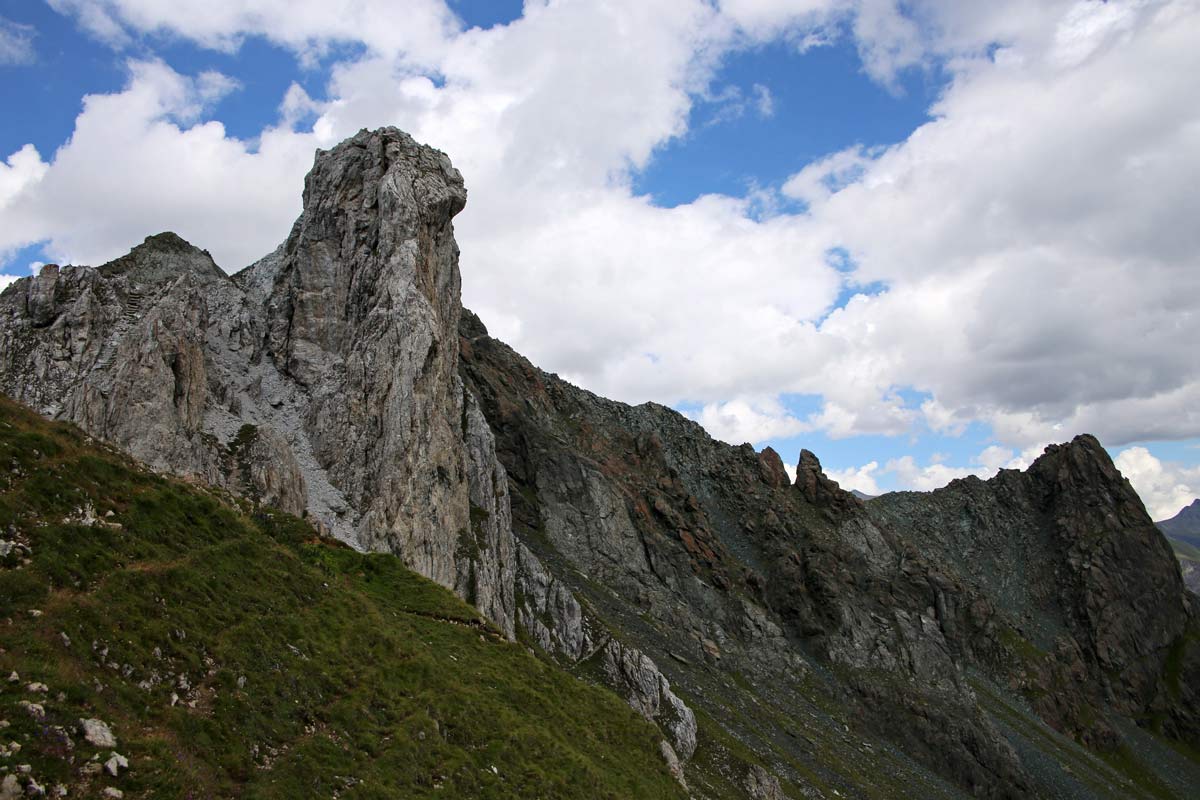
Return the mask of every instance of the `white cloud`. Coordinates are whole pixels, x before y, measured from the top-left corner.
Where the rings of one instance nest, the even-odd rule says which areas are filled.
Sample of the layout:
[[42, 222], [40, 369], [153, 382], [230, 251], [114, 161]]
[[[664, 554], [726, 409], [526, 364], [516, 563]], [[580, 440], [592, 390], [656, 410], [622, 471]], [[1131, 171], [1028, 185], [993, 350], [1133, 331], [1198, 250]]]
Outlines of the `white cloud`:
[[703, 426], [714, 437], [733, 444], [748, 442], [756, 445], [770, 439], [790, 437], [811, 429], [810, 425], [790, 414], [783, 405], [773, 398], [759, 398], [754, 400], [738, 399], [723, 403], [714, 403], [704, 406], [698, 413], [689, 415]]
[[876, 495], [888, 490], [879, 484], [882, 479], [884, 486], [902, 490], [930, 491], [944, 486], [953, 480], [973, 475], [985, 479], [995, 476], [1000, 469], [1025, 469], [1045, 450], [1045, 444], [1037, 444], [1018, 451], [999, 445], [990, 445], [973, 457], [968, 465], [952, 465], [944, 454], [932, 454], [923, 465], [910, 455], [888, 460], [882, 467], [875, 460], [859, 467], [851, 467], [841, 470], [827, 469], [826, 473], [846, 489], [856, 489], [868, 494]]
[[212, 251], [218, 263], [230, 270], [244, 266], [282, 239], [300, 208], [301, 177], [319, 141], [313, 135], [299, 135], [285, 129], [264, 130], [253, 153], [244, 142], [228, 137], [220, 122], [195, 122], [209, 104], [233, 83], [210, 72], [190, 80], [157, 61], [132, 61], [128, 86], [118, 94], [86, 96], [73, 136], [46, 164], [29, 144], [0, 165], [0, 253], [48, 238], [47, 252], [62, 263], [99, 264], [120, 254], [149, 234], [169, 229]]
[[378, 53], [404, 57], [417, 65], [436, 65], [451, 34], [461, 25], [443, 0], [408, 0], [402, 3], [387, 0], [206, 0], [202, 2], [154, 2], [150, 0], [47, 0], [56, 11], [74, 16], [91, 34], [116, 47], [125, 47], [135, 34], [170, 33], [218, 50], [234, 51], [247, 36], [259, 35], [307, 56], [324, 54], [332, 43], [361, 43]]
[[860, 144], [813, 162], [787, 180], [781, 189], [785, 195], [810, 205], [814, 203], [827, 200], [836, 192], [861, 180], [871, 160]]
[[956, 437], [963, 434], [971, 420], [969, 416], [962, 414], [961, 410], [954, 410], [948, 409], [936, 400], [931, 398], [923, 402], [920, 407], [921, 414], [924, 421], [933, 432]]
[[841, 0], [720, 0], [720, 11], [732, 24], [754, 38], [762, 39], [775, 37], [793, 29], [805, 33], [839, 13], [849, 9], [852, 4]]
[[914, 458], [907, 455], [897, 459], [890, 459], [881, 472], [892, 474], [898, 487], [920, 491], [928, 491], [945, 486], [952, 480], [970, 475], [978, 475], [986, 470], [982, 467], [956, 467], [934, 461], [924, 465], [918, 464]]
[[837, 482], [841, 488], [848, 491], [855, 490], [870, 495], [878, 495], [883, 492], [876, 481], [875, 475], [879, 470], [879, 464], [874, 460], [860, 467], [841, 470], [825, 469], [827, 476]]
[[[10, 203], [27, 188], [42, 180], [49, 166], [44, 163], [36, 149], [31, 144], [27, 144], [9, 156], [5, 162], [0, 162], [0, 210]], [[4, 246], [0, 241], [0, 247]]]
[[15, 23], [0, 16], [0, 65], [13, 65], [28, 64], [36, 60], [36, 52], [34, 48], [33, 41], [36, 31], [31, 26]]
[[1137, 6], [1129, 3], [1093, 2], [1078, 2], [1068, 10], [1056, 28], [1051, 60], [1062, 66], [1074, 66], [1082, 62], [1115, 35], [1129, 32], [1135, 23]]
[[921, 32], [916, 22], [901, 11], [898, 0], [860, 0], [858, 12], [854, 19], [854, 32], [859, 44], [859, 51], [865, 71], [874, 78], [894, 88], [894, 79], [898, 72], [904, 68], [920, 63], [926, 52], [926, 45], [922, 40]]
[[748, 113], [752, 113], [763, 119], [772, 117], [775, 113], [774, 98], [769, 88], [762, 84], [754, 83], [747, 92], [735, 85], [728, 85], [716, 91], [704, 93], [700, 99], [712, 109], [703, 124], [709, 126], [725, 123], [742, 118]]
[[1172, 517], [1200, 496], [1200, 467], [1188, 467], [1175, 463], [1162, 461], [1154, 456], [1145, 447], [1133, 446], [1119, 452], [1114, 461], [1121, 473], [1128, 479], [1143, 501], [1152, 518], [1157, 521]]
[[[882, 281], [890, 290], [833, 314], [819, 332], [861, 360], [853, 379], [863, 393], [881, 398], [895, 386], [913, 386], [934, 396], [926, 415], [931, 425], [956, 428], [971, 418], [991, 423], [1002, 442], [1020, 447], [1089, 430], [1111, 445], [1140, 439], [1199, 435], [1200, 368], [1191, 345], [1200, 333], [1200, 318], [1183, 310], [1200, 305], [1200, 231], [1189, 222], [1200, 210], [1193, 187], [1200, 176], [1200, 86], [1189, 77], [1200, 72], [1200, 10], [1194, 2], [1073, 4], [1072, 8], [1120, 20], [1088, 26], [1070, 17], [1072, 59], [1061, 58], [1061, 40], [1051, 36], [1018, 38], [1008, 48], [1020, 55], [964, 64], [935, 108], [936, 118], [904, 142], [864, 161], [854, 149], [802, 171], [788, 187], [811, 202], [812, 219], [851, 253], [860, 281]], [[826, 192], [820, 178], [858, 170], [860, 179], [838, 190]], [[847, 383], [836, 368], [821, 375], [827, 387]]]
[[0, 291], [2, 291], [10, 285], [22, 277], [18, 275], [0, 274]]
[[773, 116], [775, 112], [775, 100], [768, 86], [757, 83], [752, 86], [751, 95], [755, 109], [759, 116], [765, 118], [769, 118]]

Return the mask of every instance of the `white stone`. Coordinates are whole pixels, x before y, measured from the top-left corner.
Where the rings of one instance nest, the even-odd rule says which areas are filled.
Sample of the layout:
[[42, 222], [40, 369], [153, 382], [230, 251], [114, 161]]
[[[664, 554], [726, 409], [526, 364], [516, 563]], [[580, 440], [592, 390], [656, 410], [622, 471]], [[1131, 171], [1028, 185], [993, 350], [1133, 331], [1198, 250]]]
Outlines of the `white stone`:
[[87, 742], [98, 748], [114, 748], [117, 744], [117, 740], [108, 725], [99, 719], [79, 719], [79, 729]]

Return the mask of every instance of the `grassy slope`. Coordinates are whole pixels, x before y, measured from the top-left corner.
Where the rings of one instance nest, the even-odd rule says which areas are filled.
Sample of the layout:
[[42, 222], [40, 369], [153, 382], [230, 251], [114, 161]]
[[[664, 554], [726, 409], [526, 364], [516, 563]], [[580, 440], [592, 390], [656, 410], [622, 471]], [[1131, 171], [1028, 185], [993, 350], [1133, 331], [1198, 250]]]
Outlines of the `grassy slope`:
[[[570, 676], [502, 639], [452, 594], [406, 570], [392, 556], [362, 555], [318, 538], [304, 522], [283, 515], [259, 514], [210, 492], [148, 473], [65, 425], [52, 424], [0, 397], [0, 538], [24, 543], [33, 553], [12, 552], [0, 567], [0, 719], [10, 722], [0, 741], [20, 743], [20, 752], [0, 760], [6, 771], [27, 763], [40, 785], [66, 784], [72, 796], [98, 796], [103, 786], [119, 786], [128, 797], [304, 797], [653, 798], [682, 796], [658, 753], [660, 734], [613, 695]], [[83, 767], [97, 752], [74, 729], [82, 716], [108, 721], [131, 768], [118, 778], [85, 775]], [[101, 523], [64, 522], [90, 504]], [[39, 722], [19, 702], [41, 702], [47, 715]], [[48, 684], [48, 693], [29, 692], [30, 681]]]
[[1182, 539], [1174, 537], [1168, 535], [1167, 538], [1177, 556], [1181, 560], [1187, 560], [1200, 563], [1200, 548], [1187, 542]]

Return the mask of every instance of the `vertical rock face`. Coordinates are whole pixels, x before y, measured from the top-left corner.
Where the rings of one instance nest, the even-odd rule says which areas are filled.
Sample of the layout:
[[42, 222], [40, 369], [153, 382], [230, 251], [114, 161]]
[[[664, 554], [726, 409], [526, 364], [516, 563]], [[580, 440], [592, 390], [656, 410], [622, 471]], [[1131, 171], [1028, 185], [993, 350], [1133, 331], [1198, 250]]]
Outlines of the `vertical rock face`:
[[417, 571], [464, 593], [512, 633], [512, 545], [508, 522], [507, 483], [492, 453], [491, 433], [458, 378], [457, 332], [461, 308], [458, 257], [451, 220], [467, 201], [461, 176], [444, 155], [395, 130], [360, 134], [319, 157], [305, 182], [304, 211], [277, 258], [254, 266], [246, 284], [267, 287], [267, 349], [276, 366], [305, 391], [304, 421], [315, 457], [358, 514], [356, 537], [364, 547], [400, 553]]
[[305, 184], [304, 211], [280, 249], [231, 279], [205, 254], [171, 233], [151, 237], [128, 255], [98, 269], [52, 266], [8, 289], [0, 302], [0, 389], [49, 415], [70, 420], [158, 468], [204, 479], [299, 514], [305, 512], [334, 534], [360, 547], [397, 553], [413, 568], [471, 599], [510, 636], [514, 633], [513, 573], [515, 561], [504, 472], [494, 456], [491, 433], [458, 375], [459, 273], [451, 220], [467, 200], [461, 177], [446, 156], [394, 129], [365, 132], [318, 156]]
[[[37, 277], [16, 282], [0, 299], [0, 386], [5, 392], [52, 416], [68, 419], [158, 468], [194, 474], [211, 480], [218, 478], [223, 454], [209, 447], [201, 435], [212, 376], [206, 346], [214, 311], [236, 303], [240, 292], [206, 254], [171, 234], [150, 237], [128, 255], [98, 270], [47, 265]], [[294, 502], [287, 510], [302, 511]]]

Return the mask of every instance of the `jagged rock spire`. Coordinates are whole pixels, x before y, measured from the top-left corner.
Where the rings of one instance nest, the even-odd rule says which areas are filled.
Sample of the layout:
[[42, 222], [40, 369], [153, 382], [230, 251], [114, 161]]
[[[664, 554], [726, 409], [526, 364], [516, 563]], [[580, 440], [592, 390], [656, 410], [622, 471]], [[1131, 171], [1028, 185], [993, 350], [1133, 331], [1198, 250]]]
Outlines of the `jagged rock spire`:
[[4, 295], [0, 332], [6, 342], [0, 388], [51, 415], [67, 418], [161, 469], [201, 478], [312, 518], [332, 533], [360, 547], [394, 552], [413, 568], [472, 600], [509, 635], [513, 635], [513, 549], [505, 475], [494, 456], [491, 433], [458, 375], [459, 270], [451, 220], [467, 200], [462, 177], [443, 154], [392, 127], [359, 133], [328, 151], [319, 151], [305, 183], [303, 212], [282, 247], [230, 280], [203, 251], [171, 232], [151, 236], [125, 256], [100, 268], [49, 269]]

